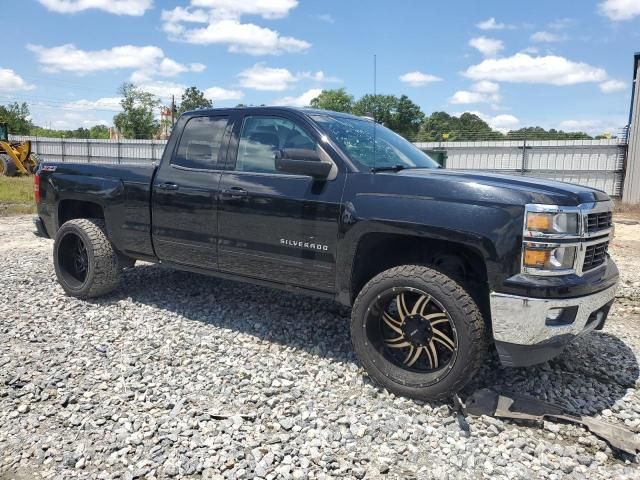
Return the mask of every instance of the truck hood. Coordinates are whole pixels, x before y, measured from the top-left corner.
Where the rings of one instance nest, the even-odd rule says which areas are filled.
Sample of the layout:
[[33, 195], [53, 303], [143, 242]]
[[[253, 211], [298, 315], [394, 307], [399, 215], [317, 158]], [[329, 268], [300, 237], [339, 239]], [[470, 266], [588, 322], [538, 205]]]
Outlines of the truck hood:
[[[445, 197], [456, 197], [462, 200], [470, 196], [482, 200], [510, 204], [520, 204], [533, 203], [575, 206], [581, 204], [609, 200], [610, 198], [605, 192], [591, 188], [568, 183], [526, 176], [514, 175], [507, 175], [474, 171], [437, 169], [409, 169], [394, 173], [389, 173], [412, 183], [423, 184], [427, 192]], [[434, 188], [437, 184], [441, 184], [443, 188]]]

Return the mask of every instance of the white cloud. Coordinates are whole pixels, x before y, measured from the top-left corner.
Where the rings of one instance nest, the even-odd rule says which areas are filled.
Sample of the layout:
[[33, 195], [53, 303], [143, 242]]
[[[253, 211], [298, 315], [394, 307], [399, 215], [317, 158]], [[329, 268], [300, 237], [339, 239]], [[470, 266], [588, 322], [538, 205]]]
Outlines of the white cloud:
[[201, 63], [193, 63], [189, 65], [189, 70], [192, 72], [199, 73], [203, 72], [206, 68], [206, 65], [205, 65]]
[[[286, 17], [290, 11], [298, 5], [297, 0], [191, 0], [191, 5], [185, 8], [181, 7], [162, 11], [163, 29], [168, 35], [170, 39], [195, 44], [217, 44], [226, 45], [230, 53], [245, 53], [253, 55], [274, 55], [307, 50], [311, 45], [306, 41], [282, 35], [277, 31], [251, 23], [242, 23], [241, 18], [246, 15], [260, 16], [265, 19], [274, 19]], [[194, 27], [193, 23], [206, 25]]]
[[550, 43], [561, 42], [566, 40], [566, 36], [546, 31], [538, 31], [531, 35], [530, 40], [534, 42], [541, 43]]
[[558, 85], [559, 86], [571, 85], [588, 82], [594, 82], [598, 83], [606, 81], [608, 76], [604, 69], [592, 66], [585, 63], [571, 61], [563, 57], [550, 55], [534, 57], [523, 53], [518, 53], [510, 57], [495, 59], [487, 59], [480, 63], [470, 67], [463, 73], [467, 77], [477, 81], [484, 80], [503, 82]]
[[219, 87], [210, 87], [204, 91], [204, 96], [209, 99], [214, 101], [241, 100], [244, 96], [243, 92], [239, 90], [234, 90], [226, 89]]
[[238, 74], [240, 87], [263, 91], [282, 91], [286, 90], [300, 80], [310, 80], [316, 83], [335, 82], [340, 82], [338, 78], [327, 76], [323, 71], [311, 72], [300, 72], [295, 74], [285, 68], [276, 68], [268, 67], [262, 62], [256, 64], [249, 68], [244, 70]]
[[121, 107], [120, 103], [122, 99], [121, 97], [104, 97], [96, 100], [88, 100], [84, 99], [66, 103], [63, 105], [63, 109], [69, 110], [86, 111], [104, 110], [109, 111], [120, 111]]
[[449, 101], [452, 104], [468, 104], [483, 103], [487, 101], [485, 95], [478, 92], [474, 92], [462, 90], [454, 93], [454, 94]]
[[60, 13], [76, 13], [91, 9], [96, 9], [118, 15], [124, 15], [139, 16], [144, 15], [145, 12], [152, 7], [153, 0], [39, 0], [39, 2], [49, 10]]
[[442, 79], [436, 76], [418, 71], [413, 71], [404, 74], [399, 77], [400, 81], [414, 87], [420, 87], [426, 85], [430, 83], [441, 81]]
[[475, 25], [482, 30], [495, 30], [512, 29], [516, 27], [503, 23], [496, 22], [496, 18], [492, 17]]
[[20, 76], [13, 70], [9, 69], [0, 68], [0, 93], [31, 90], [36, 87], [29, 84]]
[[291, 85], [297, 81], [297, 77], [288, 70], [284, 68], [274, 68], [266, 67], [263, 63], [259, 63], [245, 70], [238, 74], [239, 82], [242, 87], [264, 91], [283, 91], [288, 89]]
[[243, 15], [258, 15], [265, 19], [276, 19], [286, 17], [291, 10], [297, 7], [299, 0], [244, 0], [240, 1], [236, 0], [192, 0], [191, 2], [194, 7], [204, 7], [214, 10], [219, 17], [228, 18], [238, 18]]
[[312, 100], [320, 95], [323, 89], [311, 89], [298, 96], [289, 96], [274, 100], [274, 105], [291, 106], [304, 107], [309, 106]]
[[500, 85], [496, 83], [489, 81], [484, 80], [474, 84], [472, 88], [474, 91], [482, 93], [493, 94], [498, 93], [500, 89]]
[[548, 24], [548, 27], [551, 29], [558, 30], [562, 30], [572, 26], [575, 22], [576, 21], [570, 18], [561, 18], [553, 21]]
[[335, 23], [335, 19], [329, 14], [320, 14], [316, 16], [317, 19], [324, 22], [332, 24]]
[[228, 51], [232, 53], [245, 53], [253, 55], [273, 55], [303, 51], [311, 46], [308, 42], [291, 37], [281, 36], [277, 31], [249, 23], [241, 23], [236, 20], [223, 20], [210, 23], [205, 28], [187, 29], [180, 27], [176, 29], [171, 25], [172, 38], [194, 44], [228, 44]]
[[455, 92], [453, 96], [449, 99], [449, 103], [462, 105], [467, 104], [490, 103], [494, 109], [499, 109], [499, 103], [501, 100], [500, 89], [500, 85], [491, 81], [483, 80], [473, 84], [471, 90], [462, 90]]
[[501, 114], [493, 117], [490, 117], [488, 122], [492, 128], [501, 131], [510, 130], [516, 128], [520, 123], [519, 119], [513, 115], [507, 114]]
[[130, 45], [118, 46], [108, 49], [91, 51], [81, 50], [71, 43], [59, 46], [48, 48], [38, 45], [27, 45], [28, 49], [35, 53], [38, 61], [46, 71], [55, 73], [62, 71], [75, 73], [80, 75], [111, 70], [133, 70], [130, 79], [134, 83], [139, 84], [151, 82], [155, 76], [168, 77], [173, 77], [186, 72], [202, 72], [207, 67], [202, 63], [182, 64], [166, 56], [161, 48], [154, 46], [136, 46]]
[[600, 90], [604, 93], [610, 93], [619, 91], [627, 89], [627, 84], [623, 81], [612, 79], [604, 82], [599, 85]]
[[130, 69], [134, 71], [131, 80], [138, 83], [148, 81], [155, 75], [170, 77], [186, 72], [201, 72], [206, 67], [202, 64], [196, 63], [189, 65], [181, 64], [170, 58], [166, 57], [162, 49], [155, 46], [141, 46], [125, 45], [103, 50], [87, 51], [79, 49], [74, 44], [67, 44], [49, 48], [37, 45], [28, 45], [28, 49], [35, 53], [38, 61], [47, 72], [58, 72], [63, 71], [84, 74], [101, 71]]
[[115, 112], [107, 111], [75, 110], [57, 106], [55, 107], [45, 103], [35, 101], [30, 103], [30, 107], [32, 115], [32, 120], [35, 125], [47, 128], [67, 130], [75, 129], [80, 127], [89, 128], [96, 125], [101, 125], [112, 126], [112, 118]]
[[316, 82], [323, 83], [334, 83], [342, 81], [338, 77], [328, 76], [322, 71], [318, 71], [316, 72], [301, 72], [296, 76], [300, 79], [308, 79]]
[[186, 88], [186, 85], [167, 81], [150, 81], [136, 85], [140, 88], [140, 89], [153, 94], [165, 101], [170, 100], [173, 95], [176, 99], [180, 98]]
[[612, 116], [611, 118], [585, 119], [578, 120], [574, 119], [567, 120], [560, 122], [557, 126], [558, 129], [566, 131], [580, 131], [585, 132], [593, 136], [608, 133], [613, 135], [620, 134], [622, 127], [626, 122], [626, 119], [622, 117], [618, 118]]
[[499, 94], [495, 93], [485, 93], [477, 91], [460, 90], [454, 93], [454, 95], [450, 98], [449, 102], [452, 104], [466, 104], [489, 103], [498, 103], [501, 98]]
[[640, 15], [640, 3], [636, 0], [605, 0], [599, 4], [599, 9], [600, 13], [606, 16], [613, 21], [623, 21], [630, 20]]
[[481, 52], [484, 56], [491, 57], [496, 56], [500, 51], [504, 49], [504, 44], [501, 40], [488, 38], [483, 36], [481, 37], [474, 38], [469, 41], [469, 45]]

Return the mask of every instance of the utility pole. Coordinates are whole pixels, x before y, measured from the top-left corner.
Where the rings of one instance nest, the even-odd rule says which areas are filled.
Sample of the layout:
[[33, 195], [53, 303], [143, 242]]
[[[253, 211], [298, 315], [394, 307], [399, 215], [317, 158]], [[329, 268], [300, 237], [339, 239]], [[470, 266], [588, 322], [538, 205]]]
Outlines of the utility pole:
[[171, 112], [171, 124], [173, 128], [173, 126], [175, 122], [175, 114], [176, 110], [175, 101], [175, 95], [172, 95]]

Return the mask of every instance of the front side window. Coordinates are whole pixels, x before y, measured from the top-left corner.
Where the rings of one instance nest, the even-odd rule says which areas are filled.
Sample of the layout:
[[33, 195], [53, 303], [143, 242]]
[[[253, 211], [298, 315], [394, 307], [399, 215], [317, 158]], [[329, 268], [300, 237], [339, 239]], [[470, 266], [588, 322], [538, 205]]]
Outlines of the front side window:
[[219, 162], [221, 158], [220, 154], [220, 150], [227, 122], [227, 117], [218, 117], [195, 117], [188, 120], [185, 126], [174, 158], [172, 164], [188, 168], [205, 169], [215, 169], [220, 168]]
[[302, 128], [291, 121], [280, 117], [260, 116], [249, 116], [244, 119], [240, 138], [236, 166], [236, 170], [261, 173], [276, 173], [275, 160], [277, 151], [287, 149], [311, 150], [316, 151], [316, 143]]
[[351, 160], [365, 168], [384, 167], [421, 168], [439, 168], [438, 163], [405, 139], [382, 125], [375, 124], [371, 120], [339, 116], [323, 115], [313, 115], [312, 117], [318, 124], [338, 145]]

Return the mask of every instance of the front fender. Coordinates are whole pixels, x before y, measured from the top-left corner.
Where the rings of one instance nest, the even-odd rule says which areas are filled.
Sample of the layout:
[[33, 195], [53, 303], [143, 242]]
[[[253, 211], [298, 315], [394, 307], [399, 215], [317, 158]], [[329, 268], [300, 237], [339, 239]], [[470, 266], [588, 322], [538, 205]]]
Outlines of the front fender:
[[356, 195], [344, 204], [341, 222], [341, 234], [338, 244], [337, 288], [339, 302], [350, 303], [354, 259], [361, 240], [370, 233], [382, 233], [421, 238], [462, 245], [475, 252], [484, 260], [490, 289], [500, 284], [509, 276], [518, 271], [522, 238], [523, 207], [486, 203], [473, 204], [460, 201], [442, 200], [425, 196], [368, 193]]

